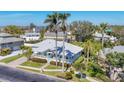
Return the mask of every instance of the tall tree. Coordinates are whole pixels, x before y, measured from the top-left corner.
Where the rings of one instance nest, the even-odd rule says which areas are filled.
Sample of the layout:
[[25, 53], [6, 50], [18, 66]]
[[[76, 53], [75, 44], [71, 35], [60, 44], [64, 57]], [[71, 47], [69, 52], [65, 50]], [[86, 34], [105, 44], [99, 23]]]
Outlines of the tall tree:
[[86, 54], [87, 62], [89, 61], [90, 54], [92, 53], [93, 49], [92, 41], [91, 40], [87, 40], [84, 44], [84, 53]]
[[63, 40], [63, 60], [62, 67], [64, 73], [64, 68], [65, 54], [65, 33], [67, 30], [67, 23], [66, 22], [67, 18], [71, 15], [68, 13], [61, 13], [59, 14], [59, 18], [61, 21], [61, 29], [63, 32], [64, 37]]
[[107, 23], [101, 23], [99, 27], [101, 27], [99, 29], [102, 34], [102, 50], [104, 47], [104, 36], [106, 29], [107, 31], [108, 25]]
[[52, 31], [55, 32], [56, 36], [56, 43], [55, 41], [56, 51], [55, 55], [56, 57], [56, 67], [57, 65], [57, 60], [58, 62], [57, 53], [57, 32], [59, 31], [57, 31], [60, 23], [59, 18], [59, 14], [56, 12], [52, 13], [54, 14], [48, 15], [47, 14], [47, 18], [44, 22], [44, 23], [48, 23], [48, 24], [47, 28]]
[[46, 28], [43, 27], [40, 32], [40, 39], [43, 40], [44, 39], [44, 35], [46, 31]]
[[92, 36], [94, 32], [94, 26], [91, 22], [87, 21], [75, 21], [71, 23], [70, 29], [75, 36], [77, 41], [81, 41], [80, 42], [84, 41], [88, 39], [92, 39]]

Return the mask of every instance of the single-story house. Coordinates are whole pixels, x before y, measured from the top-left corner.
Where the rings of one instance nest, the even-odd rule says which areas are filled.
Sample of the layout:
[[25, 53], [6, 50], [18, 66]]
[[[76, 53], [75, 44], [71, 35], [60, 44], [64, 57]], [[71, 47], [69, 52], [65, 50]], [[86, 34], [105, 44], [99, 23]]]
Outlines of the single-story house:
[[25, 34], [20, 36], [20, 38], [24, 39], [25, 42], [38, 40], [40, 39], [40, 33], [36, 33], [34, 32], [32, 33], [25, 33]]
[[[55, 32], [51, 32], [47, 31], [44, 36], [44, 39], [56, 39], [56, 33]], [[57, 39], [59, 40], [63, 40], [64, 36], [63, 32], [58, 32], [57, 35]]]
[[106, 48], [103, 50], [105, 55], [113, 52], [122, 53], [124, 53], [124, 46], [118, 45], [120, 46], [116, 46], [112, 48]]
[[[54, 32], [47, 31], [44, 36], [44, 39], [54, 39], [55, 41], [56, 37], [56, 33]], [[58, 31], [57, 34], [57, 40], [62, 41], [64, 38], [64, 33], [62, 31]], [[65, 40], [67, 41], [72, 38], [70, 36], [71, 33], [69, 31], [65, 33]]]
[[[43, 58], [41, 57], [46, 57], [48, 59], [55, 61], [56, 52], [56, 48], [55, 43], [56, 41], [52, 39], [45, 39], [47, 40], [43, 40], [42, 42], [35, 44], [32, 45], [32, 50], [33, 48], [34, 55]], [[73, 45], [69, 43], [65, 42], [65, 60], [64, 58], [65, 62], [66, 62], [70, 64], [74, 62], [77, 58], [81, 56], [83, 48]], [[63, 54], [63, 41], [57, 41], [57, 58], [59, 62], [62, 62]]]
[[[117, 41], [117, 38], [113, 36], [110, 36], [104, 33], [104, 40], [111, 40], [109, 41], [113, 42]], [[102, 40], [102, 34], [97, 32], [93, 34], [95, 40]]]
[[23, 39], [19, 38], [17, 38], [9, 34], [5, 33], [0, 33], [0, 50], [4, 48], [8, 48], [12, 50], [13, 51], [21, 49], [20, 48], [20, 46], [24, 45], [24, 43]]

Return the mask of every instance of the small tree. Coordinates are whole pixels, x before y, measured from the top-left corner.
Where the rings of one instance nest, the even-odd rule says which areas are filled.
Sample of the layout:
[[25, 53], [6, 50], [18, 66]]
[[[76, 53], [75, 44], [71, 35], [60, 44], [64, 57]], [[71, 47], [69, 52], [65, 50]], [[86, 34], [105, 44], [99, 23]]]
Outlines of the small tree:
[[43, 40], [44, 39], [44, 35], [46, 31], [46, 30], [47, 29], [43, 28], [40, 33], [40, 39]]
[[28, 60], [30, 60], [31, 56], [33, 52], [31, 47], [30, 46], [27, 50], [26, 48], [26, 52], [24, 53]]
[[22, 46], [20, 47], [22, 51], [22, 52], [28, 59], [29, 61], [30, 59], [30, 58], [33, 52], [31, 47], [26, 46]]

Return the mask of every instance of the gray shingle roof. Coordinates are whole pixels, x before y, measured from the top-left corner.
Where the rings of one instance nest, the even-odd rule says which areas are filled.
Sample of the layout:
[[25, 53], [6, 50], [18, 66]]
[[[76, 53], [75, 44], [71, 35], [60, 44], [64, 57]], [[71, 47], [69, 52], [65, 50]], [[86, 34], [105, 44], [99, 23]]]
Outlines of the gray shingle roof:
[[[55, 32], [47, 32], [46, 31], [45, 36], [49, 37], [48, 36], [52, 37], [56, 37], [56, 36]], [[58, 32], [57, 35], [59, 37], [63, 37], [64, 36], [63, 32]]]
[[0, 44], [13, 42], [23, 41], [23, 39], [14, 37], [12, 35], [5, 33], [0, 33]]
[[[45, 39], [47, 40], [44, 40], [41, 42], [33, 45], [36, 47], [38, 47], [33, 50], [36, 52], [42, 52], [49, 49], [54, 50], [55, 48], [55, 40], [49, 39]], [[73, 45], [69, 43], [66, 43], [65, 41], [65, 50], [68, 50], [75, 54], [83, 50], [83, 48]], [[63, 45], [63, 41], [57, 41], [57, 47], [62, 47]]]
[[0, 44], [6, 43], [15, 42], [23, 41], [23, 39], [12, 37], [8, 38], [0, 38]]
[[13, 36], [11, 34], [5, 33], [0, 33], [0, 37], [4, 37]]

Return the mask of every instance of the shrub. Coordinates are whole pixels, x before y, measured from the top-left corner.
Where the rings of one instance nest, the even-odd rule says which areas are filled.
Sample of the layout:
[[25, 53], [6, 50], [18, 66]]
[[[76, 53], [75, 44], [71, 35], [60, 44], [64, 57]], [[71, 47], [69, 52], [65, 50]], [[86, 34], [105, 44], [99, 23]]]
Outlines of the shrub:
[[11, 53], [11, 49], [7, 48], [3, 48], [5, 49], [1, 49], [0, 54], [1, 56], [5, 56]]
[[57, 74], [57, 77], [62, 78], [68, 80], [72, 79], [73, 77], [71, 72], [64, 72], [66, 73], [61, 73]]
[[65, 72], [65, 79], [69, 80], [73, 78], [73, 77], [71, 72]]
[[60, 78], [65, 79], [65, 73], [60, 73], [56, 75], [56, 76]]
[[[64, 62], [64, 67], [68, 67], [66, 66], [70, 67], [72, 65], [65, 63]], [[55, 61], [51, 61], [50, 64], [52, 65], [56, 65], [56, 62]], [[58, 66], [62, 66], [62, 62], [58, 62], [57, 64]]]
[[70, 71], [73, 75], [74, 74], [74, 70], [72, 69], [70, 69]]
[[47, 60], [45, 59], [36, 58], [32, 58], [30, 59], [34, 62], [41, 63], [47, 63]]
[[95, 77], [98, 73], [103, 74], [104, 74], [104, 73], [98, 64], [91, 62], [93, 63], [89, 63], [88, 66], [87, 71], [91, 77]]
[[81, 78], [81, 74], [76, 74], [74, 75], [78, 78]]
[[26, 43], [33, 44], [38, 43], [42, 40], [29, 40], [31, 41], [27, 41]]
[[96, 77], [102, 80], [107, 82], [111, 82], [111, 80], [106, 76], [102, 74], [98, 73], [97, 72]]
[[52, 65], [56, 65], [56, 62], [55, 61], [51, 61], [50, 64]]

